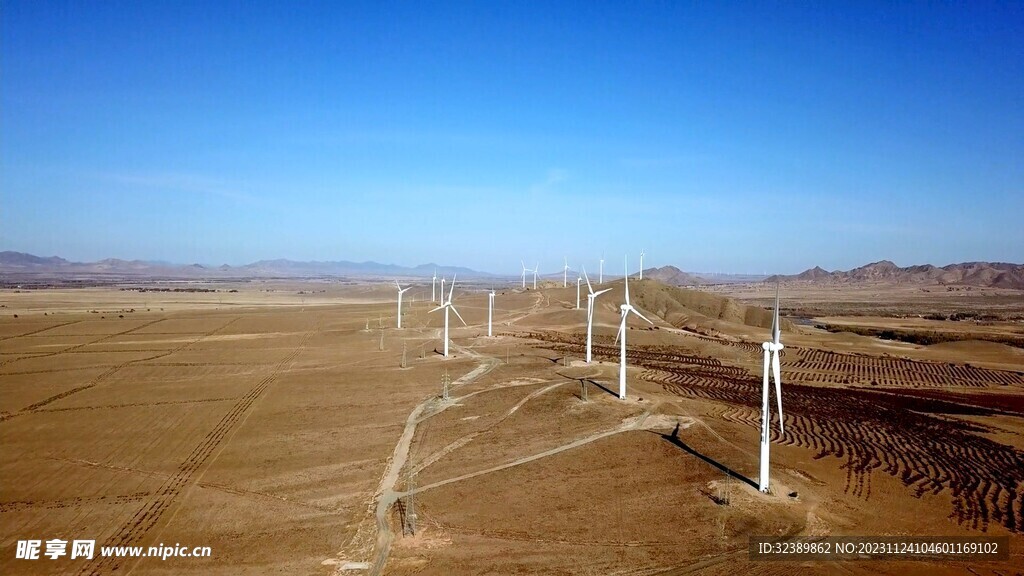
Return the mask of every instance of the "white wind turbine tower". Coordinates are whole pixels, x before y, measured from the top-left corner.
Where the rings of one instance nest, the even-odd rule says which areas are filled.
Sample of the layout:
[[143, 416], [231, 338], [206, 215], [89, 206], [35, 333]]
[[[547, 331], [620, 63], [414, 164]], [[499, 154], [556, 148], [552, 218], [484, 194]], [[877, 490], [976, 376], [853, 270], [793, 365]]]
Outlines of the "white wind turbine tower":
[[533, 274], [533, 289], [536, 290], [537, 288], [537, 278], [539, 267], [539, 263], [536, 263], [534, 269], [532, 270]]
[[640, 255], [640, 264], [639, 279], [642, 280], [643, 278], [643, 258], [645, 254], [644, 250], [642, 248]]
[[567, 272], [569, 268], [567, 262], [567, 258], [565, 258], [565, 262], [563, 270], [563, 288], [567, 287]]
[[589, 365], [591, 361], [592, 333], [592, 322], [596, 297], [611, 290], [611, 287], [594, 293], [584, 266], [582, 268], [583, 274], [588, 286], [587, 317], [587, 330], [586, 353], [586, 361]]
[[772, 340], [763, 344], [762, 416], [761, 423], [759, 490], [763, 493], [769, 493], [769, 460], [770, 424], [769, 401], [769, 363], [774, 378], [775, 386], [775, 393], [778, 405], [780, 435], [784, 434], [783, 415], [781, 397], [781, 382], [780, 353], [784, 346], [780, 343], [781, 330], [779, 316], [779, 288], [777, 283], [774, 313], [772, 325]]
[[453, 274], [453, 279], [447, 301], [444, 301], [444, 295], [442, 290], [441, 296], [443, 303], [430, 311], [431, 313], [443, 309], [445, 313], [444, 320], [444, 338], [443, 351], [444, 357], [448, 357], [449, 339], [449, 310], [453, 311], [463, 324], [467, 325], [464, 320], [452, 304], [452, 299], [455, 283], [455, 277]]
[[577, 293], [576, 310], [580, 309], [580, 293], [582, 278], [578, 275], [577, 282]]
[[492, 286], [492, 288], [488, 295], [488, 337], [492, 337], [492, 321], [495, 292]]
[[436, 272], [436, 267], [433, 274], [432, 283], [432, 295], [431, 302], [436, 302], [436, 293], [435, 293], [437, 277]]
[[[626, 341], [627, 319], [630, 312], [653, 325], [651, 321], [645, 317], [631, 305], [629, 300], [628, 279], [628, 272], [624, 278], [625, 286], [625, 303], [620, 306], [621, 314], [621, 320], [619, 330], [615, 340], [620, 341], [620, 359], [619, 382], [619, 399], [626, 399]], [[626, 271], [628, 269], [628, 260], [625, 264]]]
[[600, 260], [599, 275], [599, 285], [603, 284], [603, 265], [604, 261], [603, 254]]
[[398, 305], [397, 324], [397, 328], [402, 328], [402, 318], [401, 314], [403, 294], [412, 288], [412, 286], [402, 289], [400, 285], [396, 279], [395, 282], [396, 286], [398, 289]]
[[522, 287], [524, 290], [526, 285], [525, 282], [526, 276], [526, 272], [530, 270], [525, 267], [525, 263], [521, 260], [522, 270], [521, 276], [522, 282]]

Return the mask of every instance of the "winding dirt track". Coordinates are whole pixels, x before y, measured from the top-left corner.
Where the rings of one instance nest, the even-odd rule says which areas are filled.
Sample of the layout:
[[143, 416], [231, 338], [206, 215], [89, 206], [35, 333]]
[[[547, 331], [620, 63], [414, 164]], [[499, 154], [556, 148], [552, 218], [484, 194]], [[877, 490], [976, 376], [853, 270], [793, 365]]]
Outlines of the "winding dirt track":
[[[638, 417], [615, 428], [598, 433], [534, 454], [516, 459], [512, 461], [490, 468], [447, 479], [419, 487], [414, 490], [396, 494], [401, 497], [422, 492], [453, 483], [496, 472], [517, 466], [550, 456], [617, 434], [624, 432], [644, 429], [644, 423], [650, 412], [646, 411]], [[685, 422], [687, 428], [693, 421], [684, 421]]]
[[[377, 500], [376, 511], [377, 534], [374, 558], [369, 574], [379, 575], [387, 561], [394, 536], [390, 529], [387, 512], [400, 496], [394, 489], [402, 469], [407, 461], [412, 441], [421, 416], [426, 409], [437, 402], [436, 397], [431, 396], [416, 406], [407, 418], [405, 428], [394, 450], [375, 495]], [[457, 389], [488, 373], [500, 363], [496, 358], [485, 357], [467, 348], [462, 347], [451, 342], [451, 346], [458, 352], [475, 358], [480, 362], [476, 368], [452, 383], [452, 389]], [[441, 407], [438, 411], [445, 409]]]

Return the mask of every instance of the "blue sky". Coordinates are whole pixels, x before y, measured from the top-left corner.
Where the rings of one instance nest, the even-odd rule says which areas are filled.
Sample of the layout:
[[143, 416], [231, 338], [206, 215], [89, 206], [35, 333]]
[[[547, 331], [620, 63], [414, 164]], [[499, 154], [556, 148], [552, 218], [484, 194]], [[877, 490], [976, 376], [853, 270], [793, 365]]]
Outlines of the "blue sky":
[[621, 270], [622, 254], [647, 250], [646, 265], [672, 264], [694, 271], [793, 273], [815, 265], [841, 270], [884, 258], [902, 265], [982, 260], [1024, 262], [1024, 3], [884, 3], [549, 3], [71, 2], [4, 1], [0, 20], [0, 248], [84, 260], [112, 257], [238, 265], [263, 258], [376, 261], [409, 265], [433, 262], [518, 274], [520, 258], [558, 270], [564, 256], [591, 269], [603, 252], [609, 271]]

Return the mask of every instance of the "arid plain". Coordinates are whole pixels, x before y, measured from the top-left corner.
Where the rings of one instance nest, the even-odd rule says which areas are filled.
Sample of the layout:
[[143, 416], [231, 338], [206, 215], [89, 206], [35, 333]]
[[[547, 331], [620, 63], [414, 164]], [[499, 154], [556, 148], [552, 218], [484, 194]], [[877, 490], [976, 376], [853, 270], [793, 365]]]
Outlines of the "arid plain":
[[[783, 399], [786, 433], [773, 426], [773, 494], [757, 492], [761, 343], [768, 338], [770, 285], [748, 285], [685, 290], [650, 281], [630, 282], [632, 300], [656, 325], [629, 320], [629, 399], [615, 397], [619, 349], [613, 344], [623, 293], [620, 279], [596, 302], [594, 364], [584, 364], [585, 310], [576, 310], [576, 288], [548, 282], [538, 290], [498, 289], [493, 338], [486, 337], [486, 292], [457, 286], [454, 301], [469, 327], [453, 319], [452, 358], [440, 356], [442, 315], [430, 311], [430, 284], [406, 293], [402, 329], [396, 329], [394, 285], [269, 281], [193, 284], [218, 292], [137, 292], [111, 287], [0, 292], [0, 531], [2, 573], [145, 574], [512, 574], [834, 573], [1016, 574], [1024, 561], [1024, 349], [1005, 343], [1024, 336], [1024, 293], [1012, 290], [935, 291], [879, 286], [849, 290], [783, 286]], [[752, 562], [747, 557], [748, 536], [825, 535], [1009, 535], [1011, 560], [986, 562]], [[176, 543], [213, 548], [211, 558], [14, 560], [15, 541], [29, 538], [95, 539], [99, 545]], [[930, 345], [854, 333], [844, 328], [956, 334]], [[927, 320], [922, 315], [984, 310], [986, 320]], [[440, 399], [446, 373], [451, 381], [449, 400]], [[415, 512], [416, 534], [408, 534], [410, 506]]]

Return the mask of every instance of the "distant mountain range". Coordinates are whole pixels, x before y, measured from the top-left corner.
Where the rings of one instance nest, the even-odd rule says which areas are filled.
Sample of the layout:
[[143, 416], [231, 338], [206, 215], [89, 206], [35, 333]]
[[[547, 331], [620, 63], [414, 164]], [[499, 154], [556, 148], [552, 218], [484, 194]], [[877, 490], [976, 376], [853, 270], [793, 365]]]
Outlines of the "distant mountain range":
[[298, 262], [284, 259], [264, 260], [241, 266], [224, 265], [213, 267], [198, 264], [180, 265], [164, 262], [134, 260], [106, 259], [94, 262], [73, 262], [57, 256], [43, 257], [12, 251], [0, 252], [0, 274], [44, 278], [100, 277], [123, 276], [154, 278], [173, 278], [196, 279], [208, 278], [279, 277], [291, 278], [308, 277], [372, 277], [376, 276], [399, 277], [431, 277], [436, 269], [438, 275], [450, 276], [456, 274], [466, 278], [492, 277], [494, 275], [462, 267], [436, 265], [432, 263], [409, 267], [371, 262], [329, 261]]
[[877, 282], [904, 284], [939, 285], [964, 285], [968, 286], [1024, 289], [1024, 264], [977, 262], [959, 263], [941, 267], [930, 265], [923, 265], [900, 267], [890, 261], [884, 260], [847, 271], [827, 271], [818, 266], [795, 275], [778, 275], [767, 278], [764, 282], [802, 282], [818, 284]]
[[[409, 267], [374, 262], [263, 260], [240, 266], [206, 266], [198, 264], [183, 265], [157, 261], [106, 259], [94, 262], [73, 262], [57, 256], [43, 257], [12, 251], [2, 251], [0, 257], [0, 280], [35, 279], [68, 279], [153, 278], [181, 279], [286, 278], [347, 277], [351, 278], [394, 277], [430, 278], [436, 269], [438, 275], [449, 276], [456, 274], [463, 278], [492, 278], [501, 276], [464, 267], [436, 265], [432, 263]], [[779, 275], [768, 277], [765, 282], [799, 282], [825, 284], [865, 282], [879, 282], [930, 285], [966, 285], [970, 286], [1024, 289], [1024, 264], [973, 262], [943, 266], [921, 265], [902, 268], [889, 261], [881, 261], [847, 271], [829, 272], [817, 266], [795, 275]], [[670, 266], [645, 268], [644, 277], [675, 286], [690, 286], [717, 283], [722, 279], [707, 279]], [[545, 274], [545, 278], [561, 280], [562, 272]]]

